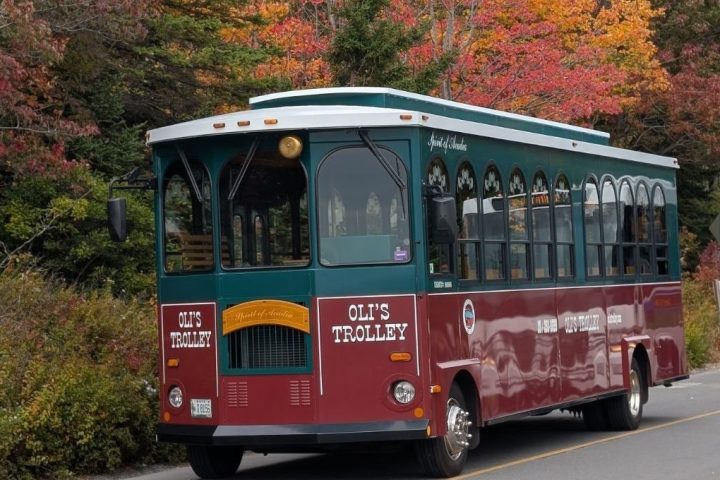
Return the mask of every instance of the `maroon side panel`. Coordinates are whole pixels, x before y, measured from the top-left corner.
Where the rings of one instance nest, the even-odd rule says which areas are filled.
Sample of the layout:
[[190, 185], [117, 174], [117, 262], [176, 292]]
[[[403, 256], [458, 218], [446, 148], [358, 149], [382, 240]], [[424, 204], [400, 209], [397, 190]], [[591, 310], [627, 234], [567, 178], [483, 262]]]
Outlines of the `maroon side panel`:
[[[316, 314], [314, 320], [318, 334], [318, 362], [315, 368], [319, 376], [319, 388], [318, 421], [322, 423], [334, 423], [413, 419], [413, 409], [422, 404], [427, 387], [420, 381], [420, 353], [415, 295], [379, 296], [364, 297], [320, 298], [316, 300]], [[415, 400], [408, 405], [400, 406], [391, 399], [391, 386], [398, 380], [408, 380], [414, 384], [417, 392]], [[410, 353], [411, 361], [391, 361], [391, 353]]]
[[[171, 416], [170, 423], [191, 424], [218, 424], [218, 392], [216, 308], [216, 303], [198, 303], [196, 304], [168, 304], [160, 306], [161, 360], [161, 407], [163, 412], [169, 412]], [[191, 399], [211, 400], [212, 418], [192, 418], [190, 410]], [[171, 407], [167, 400], [168, 392], [175, 384], [182, 388], [184, 396], [182, 408], [178, 409]], [[178, 367], [168, 367], [168, 359], [178, 360]]]
[[[430, 333], [433, 364], [436, 368], [443, 368], [443, 363], [476, 359], [480, 365], [478, 369], [470, 369], [480, 390], [482, 414], [484, 419], [488, 419], [534, 409], [559, 401], [560, 389], [558, 362], [558, 346], [554, 291], [550, 289], [502, 292], [502, 291], [431, 295], [429, 303]], [[475, 325], [469, 332], [464, 325], [467, 301], [472, 303], [475, 315]]]
[[681, 284], [661, 284], [643, 285], [640, 290], [642, 310], [647, 330], [653, 339], [652, 348], [655, 353], [649, 355], [652, 364], [651, 379], [652, 383], [660, 383], [664, 380], [682, 376], [687, 374], [687, 367], [682, 316], [681, 291]]
[[[567, 402], [607, 391], [610, 382], [609, 355], [606, 341], [607, 327], [605, 312], [605, 302], [602, 288], [579, 288], [559, 289], [555, 291], [557, 302], [557, 315], [559, 327], [560, 349], [560, 359], [562, 382], [562, 401]], [[622, 360], [618, 351], [617, 360]]]

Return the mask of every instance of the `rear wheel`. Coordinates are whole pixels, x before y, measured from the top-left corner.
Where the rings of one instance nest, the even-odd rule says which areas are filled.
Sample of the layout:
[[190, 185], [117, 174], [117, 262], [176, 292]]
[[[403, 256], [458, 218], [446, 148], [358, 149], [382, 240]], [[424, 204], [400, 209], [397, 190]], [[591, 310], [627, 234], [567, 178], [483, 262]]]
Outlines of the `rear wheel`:
[[214, 479], [226, 477], [233, 475], [236, 471], [242, 459], [243, 451], [242, 447], [228, 446], [210, 446], [188, 445], [187, 448], [188, 459], [194, 473], [201, 478], [206, 479]]
[[446, 416], [447, 431], [444, 436], [425, 440], [421, 440], [416, 443], [416, 452], [419, 461], [429, 476], [444, 478], [455, 476], [460, 474], [466, 462], [471, 438], [471, 424], [465, 400], [461, 389], [457, 384], [453, 384], [447, 401]]
[[642, 417], [643, 409], [643, 404], [642, 400], [644, 385], [645, 385], [643, 375], [638, 361], [633, 358], [629, 375], [630, 385], [630, 390], [623, 395], [605, 400], [605, 408], [609, 425], [613, 430], [634, 430], [638, 428]]

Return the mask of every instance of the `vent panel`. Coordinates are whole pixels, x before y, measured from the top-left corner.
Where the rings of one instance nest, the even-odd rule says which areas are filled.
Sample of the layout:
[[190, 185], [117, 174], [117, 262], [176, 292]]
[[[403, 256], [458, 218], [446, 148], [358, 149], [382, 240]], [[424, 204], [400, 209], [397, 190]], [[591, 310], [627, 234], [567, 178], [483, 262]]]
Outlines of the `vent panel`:
[[310, 381], [306, 380], [299, 381], [295, 380], [290, 381], [290, 406], [311, 406], [311, 394]]
[[249, 407], [249, 394], [247, 382], [228, 382], [226, 385], [226, 394], [227, 404], [229, 408]]
[[268, 369], [307, 368], [309, 364], [307, 342], [307, 333], [288, 327], [275, 325], [258, 325], [239, 330], [228, 335], [228, 346], [229, 368], [236, 369]]

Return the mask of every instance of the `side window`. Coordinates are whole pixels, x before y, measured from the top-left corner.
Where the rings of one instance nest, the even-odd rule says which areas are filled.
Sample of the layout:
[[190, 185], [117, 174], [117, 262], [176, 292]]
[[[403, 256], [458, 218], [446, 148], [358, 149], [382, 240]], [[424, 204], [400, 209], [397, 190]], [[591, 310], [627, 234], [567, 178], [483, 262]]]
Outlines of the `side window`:
[[640, 275], [652, 275], [652, 243], [651, 234], [650, 203], [647, 188], [642, 182], [637, 187], [636, 202], [637, 233], [638, 249], [638, 271]]
[[510, 175], [508, 193], [508, 219], [510, 246], [510, 265], [511, 279], [528, 279], [529, 264], [528, 201], [528, 192], [522, 172], [518, 168], [514, 168]]
[[[428, 268], [430, 274], [446, 274], [452, 272], [452, 265], [451, 246], [447, 244], [436, 244], [428, 238]], [[445, 193], [449, 193], [449, 180], [446, 166], [440, 157], [436, 157], [431, 160], [427, 173], [426, 181], [428, 185], [433, 185], [438, 187]]]
[[623, 274], [629, 276], [635, 275], [636, 271], [636, 234], [635, 209], [633, 196], [629, 181], [625, 180], [621, 184], [619, 198], [619, 209], [622, 244], [622, 256]]
[[573, 232], [572, 201], [570, 185], [566, 176], [561, 173], [556, 179], [554, 191], [554, 210], [556, 245], [556, 266], [558, 278], [566, 278], [574, 276], [574, 255]]
[[585, 241], [586, 273], [587, 277], [597, 277], [601, 275], [600, 264], [601, 239], [600, 220], [600, 206], [597, 185], [593, 178], [586, 179], [583, 197], [583, 210]]
[[611, 179], [607, 178], [603, 181], [602, 188], [602, 217], [603, 239], [604, 244], [603, 249], [605, 272], [605, 276], [617, 276], [620, 272], [620, 240], [618, 225], [618, 209], [616, 192], [614, 183]]
[[532, 186], [532, 217], [533, 239], [533, 252], [534, 278], [539, 279], [547, 279], [552, 277], [551, 265], [552, 245], [551, 220], [550, 207], [550, 194], [547, 179], [543, 172], [539, 171], [534, 175]]
[[478, 210], [477, 185], [474, 170], [468, 162], [463, 162], [458, 169], [456, 196], [459, 232], [459, 244], [458, 257], [459, 275], [460, 279], [474, 280], [478, 279], [479, 221]]
[[209, 176], [204, 168], [199, 162], [191, 160], [187, 163], [189, 172], [181, 161], [177, 160], [165, 172], [162, 189], [163, 201], [164, 235], [164, 267], [167, 272], [194, 271], [211, 270], [214, 265], [214, 255], [211, 206], [211, 189]]
[[483, 182], [482, 223], [484, 246], [483, 260], [485, 279], [492, 280], [505, 279], [505, 202], [501, 176], [496, 166], [491, 165], [486, 170]]
[[655, 252], [655, 273], [660, 276], [669, 274], [668, 265], [668, 247], [667, 224], [666, 209], [664, 192], [658, 184], [653, 190], [652, 212], [653, 226], [653, 237]]

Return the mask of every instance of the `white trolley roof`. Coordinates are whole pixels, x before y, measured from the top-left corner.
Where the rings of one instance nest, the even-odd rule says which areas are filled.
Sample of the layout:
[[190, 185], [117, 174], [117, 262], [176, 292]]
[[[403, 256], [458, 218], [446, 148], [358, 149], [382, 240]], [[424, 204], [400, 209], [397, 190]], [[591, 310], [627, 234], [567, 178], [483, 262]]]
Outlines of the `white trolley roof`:
[[[613, 147], [595, 143], [455, 118], [421, 111], [369, 106], [341, 105], [300, 105], [255, 109], [204, 118], [151, 130], [147, 134], [147, 144], [152, 144], [192, 138], [255, 132], [289, 131], [319, 129], [390, 127], [422, 127], [490, 138], [566, 151], [674, 168], [679, 168], [675, 158], [661, 156]], [[309, 94], [308, 101], [312, 101], [313, 92], [332, 93], [349, 91], [353, 93], [368, 89], [324, 89], [268, 95], [251, 99], [251, 106], [283, 98], [301, 97], [303, 93]], [[557, 126], [607, 138], [607, 133], [522, 116], [482, 109], [484, 113], [490, 112], [495, 115], [516, 117], [524, 121]], [[473, 109], [479, 108], [432, 98], [436, 102], [445, 102]], [[370, 89], [375, 93], [399, 92], [390, 89]], [[408, 97], [415, 95], [399, 91]], [[432, 97], [417, 96], [424, 100]]]

